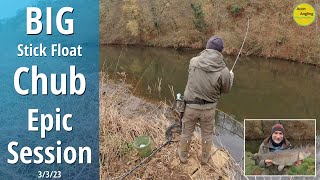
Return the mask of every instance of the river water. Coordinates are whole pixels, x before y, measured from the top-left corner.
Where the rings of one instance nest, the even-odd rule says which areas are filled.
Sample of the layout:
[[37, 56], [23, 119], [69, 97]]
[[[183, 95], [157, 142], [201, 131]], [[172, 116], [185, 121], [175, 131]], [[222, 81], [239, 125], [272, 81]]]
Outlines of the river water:
[[[274, 119], [281, 118], [289, 118], [316, 119], [320, 118], [320, 97], [319, 93], [320, 85], [320, 68], [315, 66], [292, 62], [277, 59], [257, 57], [241, 57], [234, 70], [235, 76], [234, 84], [233, 88], [229, 94], [224, 94], [219, 101], [218, 108], [241, 122], [246, 118], [270, 118]], [[169, 86], [173, 86], [174, 93], [183, 93], [187, 80], [189, 60], [200, 52], [200, 50], [193, 50], [177, 51], [174, 49], [163, 48], [141, 47], [101, 46], [100, 57], [101, 68], [108, 71], [110, 76], [115, 76], [115, 71], [120, 72], [125, 72], [128, 80], [128, 81], [138, 88], [136, 93], [150, 99], [159, 100], [172, 100], [173, 98]], [[225, 60], [229, 69], [235, 60], [235, 56], [225, 56]], [[319, 128], [320, 123], [317, 123]]]
[[[235, 119], [242, 123], [244, 119], [276, 119], [280, 118], [291, 119], [318, 119], [320, 116], [320, 97], [319, 93], [320, 85], [320, 68], [310, 65], [271, 58], [253, 57], [241, 57], [234, 70], [235, 75], [234, 86], [229, 94], [224, 94], [220, 99], [218, 105], [218, 109], [226, 113]], [[125, 75], [127, 82], [133, 85], [133, 89], [135, 94], [154, 101], [173, 101], [173, 95], [179, 92], [183, 94], [187, 80], [188, 72], [188, 67], [190, 59], [198, 54], [202, 50], [190, 50], [178, 51], [174, 49], [148, 47], [102, 46], [100, 50], [100, 66], [102, 71], [107, 71], [111, 78], [122, 77]], [[222, 142], [231, 153], [235, 160], [241, 164], [243, 156], [243, 139], [236, 135], [229, 133], [223, 129], [219, 129], [219, 134], [215, 136], [214, 141], [217, 146]], [[230, 68], [233, 64], [236, 56], [225, 56], [226, 65]], [[252, 148], [256, 149], [258, 143], [248, 144], [247, 148]], [[320, 127], [320, 123], [317, 123], [317, 127]], [[173, 88], [173, 94], [171, 88]]]

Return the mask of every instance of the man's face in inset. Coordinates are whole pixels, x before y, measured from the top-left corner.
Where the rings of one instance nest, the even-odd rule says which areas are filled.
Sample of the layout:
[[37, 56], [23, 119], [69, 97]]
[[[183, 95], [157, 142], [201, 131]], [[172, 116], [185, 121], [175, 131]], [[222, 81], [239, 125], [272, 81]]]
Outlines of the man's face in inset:
[[281, 131], [275, 131], [272, 135], [272, 140], [276, 143], [278, 144], [281, 143], [282, 139], [283, 141], [284, 135]]

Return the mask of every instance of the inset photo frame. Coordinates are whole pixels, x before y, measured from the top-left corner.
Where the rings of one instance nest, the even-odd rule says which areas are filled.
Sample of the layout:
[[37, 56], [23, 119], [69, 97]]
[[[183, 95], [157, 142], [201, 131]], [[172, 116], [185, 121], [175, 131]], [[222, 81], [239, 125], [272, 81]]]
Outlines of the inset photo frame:
[[312, 177], [316, 176], [316, 119], [245, 119], [244, 122], [244, 170], [246, 176], [291, 176], [306, 176], [304, 177], [312, 176]]

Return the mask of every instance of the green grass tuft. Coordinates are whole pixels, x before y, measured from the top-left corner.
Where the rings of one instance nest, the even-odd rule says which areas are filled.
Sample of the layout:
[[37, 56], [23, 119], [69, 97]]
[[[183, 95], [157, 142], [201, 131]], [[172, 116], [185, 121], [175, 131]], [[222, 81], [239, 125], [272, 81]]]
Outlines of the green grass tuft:
[[314, 175], [315, 173], [315, 159], [312, 157], [307, 157], [309, 158], [305, 159], [303, 163], [299, 166], [294, 166], [290, 167], [288, 174], [291, 175]]
[[245, 157], [246, 155], [245, 162], [245, 174], [248, 175], [260, 175], [262, 173], [263, 169], [256, 165], [255, 164], [254, 160], [253, 160], [250, 158], [254, 155], [250, 152], [245, 152]]

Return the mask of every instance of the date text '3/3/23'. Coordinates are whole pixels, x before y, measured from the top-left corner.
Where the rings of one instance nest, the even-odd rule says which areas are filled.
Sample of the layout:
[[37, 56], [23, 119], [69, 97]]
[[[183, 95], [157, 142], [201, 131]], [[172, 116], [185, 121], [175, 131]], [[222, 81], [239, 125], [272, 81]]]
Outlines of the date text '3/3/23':
[[38, 175], [37, 178], [40, 179], [58, 179], [62, 177], [61, 172], [62, 171], [38, 171]]

